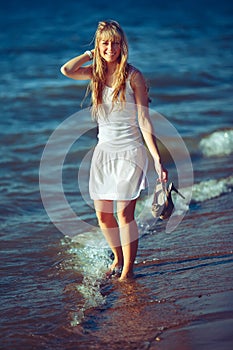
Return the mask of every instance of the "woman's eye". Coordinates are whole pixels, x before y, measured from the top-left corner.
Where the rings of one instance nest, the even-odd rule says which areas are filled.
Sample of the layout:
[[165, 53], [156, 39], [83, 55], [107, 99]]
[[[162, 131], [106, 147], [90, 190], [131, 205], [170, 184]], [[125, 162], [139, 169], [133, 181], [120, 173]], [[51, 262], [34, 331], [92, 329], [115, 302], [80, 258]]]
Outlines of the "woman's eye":
[[[107, 41], [106, 41], [105, 41], [101, 43], [103, 46], [107, 46], [111, 43]], [[120, 44], [120, 42], [111, 42], [112, 45], [115, 46], [119, 46]]]

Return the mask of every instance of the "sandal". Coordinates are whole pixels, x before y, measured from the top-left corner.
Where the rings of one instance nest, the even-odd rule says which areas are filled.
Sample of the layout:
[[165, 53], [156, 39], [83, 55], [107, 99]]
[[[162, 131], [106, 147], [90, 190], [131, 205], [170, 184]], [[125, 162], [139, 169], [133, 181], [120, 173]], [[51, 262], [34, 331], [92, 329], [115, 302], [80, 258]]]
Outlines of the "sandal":
[[155, 218], [159, 218], [164, 208], [165, 203], [167, 198], [166, 195], [166, 187], [165, 183], [158, 181], [157, 180], [156, 186], [155, 184], [153, 203], [152, 201], [152, 207], [151, 212], [152, 210], [152, 214]]
[[165, 183], [159, 182], [157, 182], [155, 189], [155, 193], [152, 205], [152, 214], [155, 218], [159, 218], [163, 220], [168, 219], [171, 215], [173, 211], [174, 207], [174, 203], [173, 202], [171, 193], [174, 191], [178, 194], [184, 199], [186, 198], [177, 190], [172, 182], [169, 185], [167, 189]]

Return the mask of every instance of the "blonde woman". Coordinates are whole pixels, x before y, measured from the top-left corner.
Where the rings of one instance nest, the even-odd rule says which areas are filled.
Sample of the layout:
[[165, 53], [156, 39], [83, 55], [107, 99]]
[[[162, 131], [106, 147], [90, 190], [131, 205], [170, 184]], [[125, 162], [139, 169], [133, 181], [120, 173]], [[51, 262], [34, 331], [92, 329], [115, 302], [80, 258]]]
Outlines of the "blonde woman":
[[[146, 187], [147, 154], [143, 144], [144, 140], [153, 158], [159, 181], [167, 182], [167, 172], [162, 166], [148, 110], [148, 90], [143, 76], [140, 71], [128, 63], [128, 44], [123, 30], [116, 21], [103, 21], [98, 24], [95, 36], [95, 46], [93, 50], [84, 53], [70, 60], [61, 67], [61, 73], [70, 78], [80, 80], [90, 80], [90, 85], [92, 100], [92, 113], [98, 124], [98, 143], [95, 149], [92, 160], [89, 185], [90, 195], [93, 200], [99, 225], [114, 255], [114, 259], [107, 276], [118, 275], [121, 281], [126, 280], [133, 277], [133, 269], [138, 247], [138, 230], [134, 215], [136, 202], [141, 190]], [[91, 65], [84, 65], [89, 61], [93, 60]]]

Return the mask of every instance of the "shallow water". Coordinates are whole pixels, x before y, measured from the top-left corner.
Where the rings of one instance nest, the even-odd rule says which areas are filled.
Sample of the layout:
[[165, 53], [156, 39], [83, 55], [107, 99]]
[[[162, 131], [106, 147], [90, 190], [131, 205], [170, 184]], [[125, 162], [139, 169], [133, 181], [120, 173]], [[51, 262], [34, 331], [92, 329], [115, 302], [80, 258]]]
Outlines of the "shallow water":
[[[167, 350], [165, 335], [205, 321], [204, 307], [216, 299], [221, 310], [221, 295], [231, 296], [232, 290], [232, 254], [233, 250], [232, 195], [233, 180], [232, 173], [233, 148], [232, 137], [232, 35], [231, 6], [230, 2], [212, 3], [210, 7], [208, 2], [181, 2], [179, 7], [159, 1], [142, 8], [128, 0], [118, 12], [108, 4], [100, 9], [96, 3], [88, 2], [80, 9], [81, 4], [70, 0], [70, 8], [63, 4], [30, 4], [26, 1], [4, 4], [1, 14], [1, 82], [0, 93], [2, 110], [0, 131], [2, 144], [1, 163], [1, 263], [1, 318], [0, 333], [2, 349], [150, 349], [159, 348]], [[67, 201], [78, 216], [90, 228], [72, 222], [76, 231], [76, 237], [65, 236], [50, 220], [43, 206], [39, 190], [39, 166], [46, 142], [57, 127], [78, 111], [85, 92], [86, 82], [75, 82], [65, 78], [58, 71], [62, 63], [79, 52], [88, 49], [97, 21], [103, 18], [117, 18], [127, 32], [130, 45], [130, 61], [144, 72], [150, 86], [151, 109], [159, 112], [174, 126], [186, 145], [191, 157], [194, 174], [194, 182], [192, 189], [185, 178], [181, 190], [187, 201], [173, 195], [177, 215], [185, 215], [180, 224], [168, 234], [168, 222], [154, 222], [150, 209], [154, 177], [151, 167], [148, 176], [151, 186], [137, 204], [137, 219], [140, 231], [140, 243], [135, 269], [135, 279], [130, 283], [122, 284], [116, 279], [106, 280], [105, 273], [111, 260], [109, 250], [97, 226], [92, 204], [89, 200], [87, 184], [89, 151], [94, 147], [96, 132], [94, 123], [83, 113], [72, 133], [63, 134], [56, 146], [55, 163], [70, 138], [81, 135], [73, 144], [65, 159], [63, 170], [63, 184]], [[171, 179], [178, 185], [177, 169], [167, 149], [160, 145]], [[50, 176], [53, 193], [52, 209], [59, 216], [64, 215], [64, 208], [59, 199], [54, 177]], [[228, 329], [224, 321], [232, 320], [232, 315], [224, 316], [216, 311], [216, 319], [223, 317], [222, 328]], [[179, 150], [171, 135], [165, 136], [179, 156]], [[182, 337], [179, 341], [179, 350], [188, 350]], [[161, 132], [157, 117], [152, 117], [155, 127]], [[194, 344], [193, 349], [205, 348]], [[78, 169], [82, 170], [78, 183]], [[192, 191], [191, 201], [187, 200]]]

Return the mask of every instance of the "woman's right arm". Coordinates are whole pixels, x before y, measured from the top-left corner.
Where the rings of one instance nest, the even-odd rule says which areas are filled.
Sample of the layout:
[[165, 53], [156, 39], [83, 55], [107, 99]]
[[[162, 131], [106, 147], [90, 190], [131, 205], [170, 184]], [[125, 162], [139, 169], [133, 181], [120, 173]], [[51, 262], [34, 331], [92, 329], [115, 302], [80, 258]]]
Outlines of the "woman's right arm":
[[[76, 57], [75, 57], [64, 64], [60, 69], [62, 74], [70, 78], [77, 80], [87, 80], [92, 78], [92, 65], [88, 66], [82, 67], [83, 65], [89, 61], [90, 61], [90, 57], [87, 53], [83, 53], [83, 54]], [[92, 52], [93, 54], [93, 49]]]

